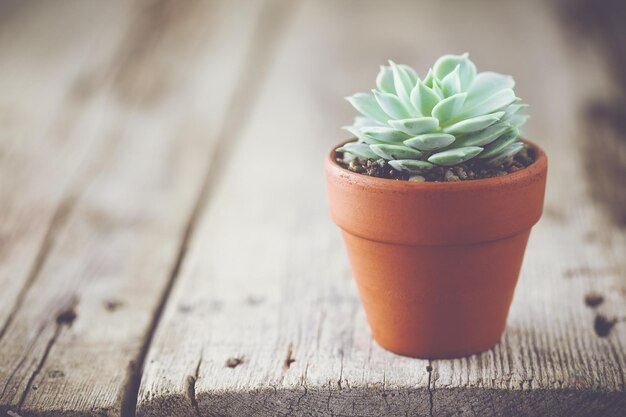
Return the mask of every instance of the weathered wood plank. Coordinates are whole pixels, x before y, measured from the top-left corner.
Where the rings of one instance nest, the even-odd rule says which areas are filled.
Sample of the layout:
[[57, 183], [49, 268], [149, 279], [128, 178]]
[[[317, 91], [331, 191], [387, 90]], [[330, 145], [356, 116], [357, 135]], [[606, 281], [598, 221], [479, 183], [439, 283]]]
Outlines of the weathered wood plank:
[[[392, 6], [360, 1], [356, 2], [305, 2], [297, 9], [256, 111], [202, 217], [149, 352], [139, 394], [138, 415], [360, 415], [617, 415], [624, 406], [624, 349], [626, 333], [620, 323], [604, 338], [594, 333], [594, 315], [617, 316], [624, 301], [624, 235], [592, 200], [582, 167], [580, 143], [587, 140], [576, 110], [593, 94], [607, 94], [606, 73], [590, 50], [567, 52], [565, 36], [545, 7], [504, 1], [480, 8], [474, 2], [425, 2]], [[534, 117], [527, 134], [545, 146], [552, 160], [546, 214], [534, 233], [504, 339], [494, 350], [465, 359], [429, 362], [396, 356], [380, 349], [369, 336], [339, 235], [327, 216], [321, 169], [323, 155], [340, 137], [335, 128], [349, 121], [351, 110], [337, 98], [369, 87], [377, 66], [389, 57], [425, 69], [440, 53], [470, 51], [480, 67], [516, 74], [519, 94], [530, 102]], [[594, 310], [583, 305], [586, 293], [602, 293], [605, 302]]]
[[[46, 255], [50, 245], [50, 238], [63, 221], [73, 204], [74, 197], [85, 184], [85, 178], [93, 176], [95, 170], [90, 165], [101, 158], [102, 135], [95, 133], [103, 105], [102, 100], [86, 103], [76, 97], [82, 74], [90, 69], [88, 64], [97, 65], [88, 55], [98, 46], [97, 60], [110, 60], [119, 42], [118, 26], [105, 24], [114, 20], [122, 26], [127, 23], [124, 17], [127, 8], [117, 3], [100, 9], [103, 20], [93, 23], [88, 20], [94, 3], [65, 1], [56, 5], [56, 19], [49, 19], [50, 7], [34, 4], [7, 4], [0, 27], [0, 280], [3, 300], [0, 304], [0, 335], [4, 332], [21, 301], [25, 291]], [[77, 38], [75, 33], [85, 33]]]
[[[47, 51], [40, 38], [57, 37], [72, 45], [70, 68], [83, 58], [86, 62], [71, 92], [59, 91], [57, 96], [70, 96], [80, 102], [73, 107], [53, 96], [60, 108], [53, 118], [62, 121], [72, 136], [61, 132], [41, 139], [41, 152], [21, 151], [18, 144], [7, 148], [2, 157], [2, 174], [25, 158], [28, 167], [17, 171], [23, 178], [2, 177], [2, 184], [8, 188], [7, 200], [13, 201], [15, 187], [28, 186], [32, 201], [25, 199], [24, 205], [36, 211], [41, 200], [50, 205], [56, 200], [75, 200], [48, 240], [47, 255], [35, 271], [0, 340], [0, 414], [16, 412], [22, 415], [133, 415], [142, 349], [149, 340], [152, 328], [170, 284], [172, 272], [185, 248], [183, 243], [193, 222], [193, 215], [222, 123], [249, 48], [264, 46], [254, 42], [254, 27], [262, 2], [135, 2], [119, 20], [108, 4], [37, 4], [37, 17], [47, 23], [39, 27], [33, 44], [42, 48], [41, 53], [63, 53], [63, 49]], [[28, 87], [50, 82], [45, 56], [39, 66], [22, 62], [19, 49], [2, 52], [7, 59], [19, 61], [28, 73], [8, 74], [24, 84], [24, 91], [34, 103], [39, 92]], [[97, 136], [90, 145], [100, 154], [81, 170], [63, 167], [63, 163], [82, 151], [79, 134]], [[85, 182], [79, 195], [71, 195], [58, 177], [69, 173], [71, 182]], [[71, 143], [56, 153], [70, 155], [47, 160], [45, 151], [66, 139]], [[20, 123], [35, 125], [45, 120], [37, 113], [23, 115]], [[28, 211], [22, 217], [5, 220], [15, 227], [28, 227]], [[60, 191], [46, 193], [50, 173]], [[114, 52], [108, 56], [101, 48], [111, 43]], [[65, 76], [77, 77], [65, 67], [57, 69]], [[91, 27], [91, 19], [104, 19], [103, 24]], [[46, 168], [40, 175], [36, 170], [38, 161]], [[41, 109], [44, 118], [49, 116], [50, 106]], [[6, 297], [10, 303], [16, 295], [14, 291]], [[6, 277], [21, 271], [8, 269]], [[84, 22], [75, 28], [74, 18]], [[18, 250], [25, 254], [35, 246]]]

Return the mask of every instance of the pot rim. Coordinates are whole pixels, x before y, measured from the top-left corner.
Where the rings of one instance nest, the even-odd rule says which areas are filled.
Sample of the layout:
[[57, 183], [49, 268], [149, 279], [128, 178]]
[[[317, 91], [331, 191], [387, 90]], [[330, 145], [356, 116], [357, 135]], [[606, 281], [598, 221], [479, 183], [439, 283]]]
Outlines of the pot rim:
[[370, 176], [354, 172], [340, 166], [336, 161], [336, 148], [350, 142], [353, 142], [356, 138], [343, 142], [331, 150], [326, 159], [328, 166], [337, 171], [342, 176], [353, 184], [382, 189], [399, 191], [418, 190], [457, 190], [462, 189], [465, 191], [473, 189], [482, 189], [492, 187], [502, 187], [539, 173], [547, 169], [547, 157], [543, 149], [533, 142], [524, 138], [521, 140], [536, 152], [536, 159], [532, 164], [521, 170], [501, 176], [471, 180], [445, 182], [441, 181], [411, 181], [391, 179]]

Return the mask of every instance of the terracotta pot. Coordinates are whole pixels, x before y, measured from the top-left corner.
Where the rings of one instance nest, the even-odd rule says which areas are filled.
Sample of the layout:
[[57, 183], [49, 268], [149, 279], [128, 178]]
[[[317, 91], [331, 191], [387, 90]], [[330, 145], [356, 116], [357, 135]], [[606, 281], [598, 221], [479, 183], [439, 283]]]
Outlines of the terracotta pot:
[[398, 354], [423, 358], [448, 358], [465, 356], [489, 349], [499, 341], [504, 329], [531, 227], [539, 220], [542, 212], [547, 170], [547, 160], [544, 151], [530, 142], [537, 155], [537, 160], [525, 169], [500, 177], [460, 182], [411, 182], [377, 178], [354, 173], [339, 166], [335, 161], [335, 150], [331, 152], [326, 162], [326, 174], [331, 214], [334, 221], [342, 230], [357, 285], [374, 338], [383, 347]]

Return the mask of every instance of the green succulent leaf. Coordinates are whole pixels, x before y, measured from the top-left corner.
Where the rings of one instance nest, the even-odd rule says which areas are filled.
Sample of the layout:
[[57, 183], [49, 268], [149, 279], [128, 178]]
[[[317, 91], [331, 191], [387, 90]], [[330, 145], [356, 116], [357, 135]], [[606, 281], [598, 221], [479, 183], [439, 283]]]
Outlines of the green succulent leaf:
[[508, 89], [513, 89], [515, 85], [514, 79], [510, 76], [492, 72], [483, 72], [476, 75], [472, 84], [468, 91], [469, 97], [489, 97], [501, 90]]
[[435, 165], [454, 165], [476, 157], [489, 164], [498, 163], [521, 149], [519, 128], [528, 118], [522, 110], [527, 107], [514, 93], [515, 82], [512, 77], [492, 72], [478, 72], [467, 53], [461, 55], [445, 55], [438, 59], [422, 81], [411, 67], [389, 61], [388, 65], [381, 66], [376, 78], [376, 89], [369, 93], [359, 93], [347, 98], [360, 114], [356, 116], [352, 125], [344, 128], [358, 139], [356, 144], [341, 148], [361, 158], [383, 158], [389, 160], [396, 169], [418, 173]]
[[455, 134], [460, 134], [469, 133], [481, 130], [497, 122], [504, 116], [504, 112], [499, 112], [475, 117], [463, 120], [445, 128], [442, 130], [446, 133]]
[[439, 102], [440, 98], [432, 89], [428, 87], [422, 82], [419, 80], [411, 92], [410, 100], [415, 109], [419, 111], [421, 115], [430, 116], [435, 105]]
[[393, 75], [394, 85], [397, 97], [398, 97], [405, 103], [410, 103], [410, 93], [413, 87], [410, 76], [401, 68], [398, 67], [394, 62], [390, 60], [389, 62]]
[[455, 69], [444, 77], [441, 81], [441, 86], [444, 97], [448, 97], [461, 92], [460, 70], [460, 66], [458, 64]]
[[380, 66], [380, 69], [376, 79], [376, 83], [378, 90], [388, 93], [392, 94], [396, 94], [394, 83], [393, 73], [389, 67], [384, 66]]
[[458, 65], [459, 68], [459, 75], [461, 91], [466, 91], [473, 82], [476, 75], [476, 67], [469, 59], [469, 54], [467, 53], [460, 55], [445, 55], [439, 58], [434, 65], [433, 70], [435, 77], [442, 79], [455, 70]]
[[494, 157], [500, 153], [503, 149], [509, 145], [518, 141], [519, 135], [519, 130], [513, 127], [507, 131], [497, 139], [490, 144], [486, 146], [484, 152], [477, 158], [482, 159], [486, 159]]
[[389, 161], [389, 165], [395, 169], [399, 171], [404, 171], [412, 173], [422, 173], [432, 169], [434, 165], [426, 161], [410, 159], [404, 160], [395, 160]]
[[416, 118], [405, 119], [395, 120], [388, 120], [389, 125], [398, 130], [411, 135], [416, 135], [436, 131], [439, 127], [439, 123], [438, 119], [431, 117], [420, 117]]
[[519, 128], [520, 127], [527, 121], [530, 116], [526, 115], [515, 114], [506, 120], [506, 121], [512, 125]]
[[430, 88], [434, 87], [433, 86], [433, 83], [434, 77], [432, 69], [429, 69], [429, 70], [426, 76], [423, 81], [424, 85]]
[[517, 101], [509, 105], [505, 108], [505, 114], [503, 118], [505, 119], [509, 118], [515, 114], [519, 111], [528, 107], [528, 105], [527, 104], [519, 103]]
[[497, 166], [503, 163], [507, 159], [512, 157], [524, 148], [526, 146], [520, 142], [516, 142], [508, 145], [502, 149], [501, 149], [499, 153], [487, 161], [487, 166]]
[[457, 139], [459, 146], [484, 146], [492, 142], [509, 130], [514, 128], [510, 125], [505, 123], [498, 123], [488, 127], [485, 129], [465, 135]]
[[341, 128], [349, 132], [361, 142], [364, 143], [370, 144], [385, 143], [382, 141], [380, 141], [364, 135], [361, 131], [361, 129], [355, 126], [345, 126]]
[[432, 116], [438, 118], [441, 124], [443, 124], [449, 120], [460, 110], [464, 103], [467, 97], [467, 93], [459, 93], [441, 100], [438, 104], [435, 105], [432, 111]]
[[370, 149], [379, 156], [386, 160], [407, 159], [418, 159], [423, 155], [420, 151], [401, 145], [375, 144], [377, 145], [371, 145]]
[[440, 80], [436, 78], [434, 79], [433, 80], [433, 85], [431, 89], [435, 92], [440, 99], [446, 97], [444, 94], [442, 85]]
[[359, 158], [368, 159], [379, 159], [378, 155], [373, 152], [370, 148], [370, 145], [365, 144], [361, 143], [348, 143], [337, 149], [337, 151], [342, 152], [346, 152], [351, 154]]
[[403, 71], [404, 71], [409, 78], [411, 82], [411, 85], [415, 85], [417, 81], [419, 78], [415, 70], [409, 66], [402, 64], [398, 64], [400, 65], [396, 65]]
[[386, 124], [387, 123], [382, 123], [373, 119], [364, 116], [359, 115], [354, 117], [353, 126], [358, 128], [362, 127], [381, 126], [385, 126]]
[[364, 137], [364, 136], [360, 130], [360, 129], [354, 126], [344, 126], [341, 128], [349, 132], [355, 137], [358, 139], [362, 140]]
[[401, 142], [406, 139], [410, 137], [410, 136], [403, 132], [389, 127], [382, 127], [374, 126], [376, 127], [361, 128], [361, 133], [366, 137], [381, 141], [390, 142]]
[[457, 118], [467, 118], [490, 113], [503, 108], [515, 101], [516, 97], [512, 89], [503, 89], [488, 97], [472, 96], [468, 98]]
[[408, 118], [411, 116], [402, 102], [397, 96], [387, 93], [379, 92], [373, 89], [373, 93], [379, 106], [389, 117], [385, 118], [388, 119], [390, 117], [394, 119], [399, 119]]
[[352, 96], [346, 98], [355, 109], [363, 115], [380, 122], [386, 123], [389, 117], [381, 108], [374, 96], [372, 94], [362, 93], [357, 93]]
[[424, 134], [416, 136], [410, 139], [404, 141], [403, 143], [408, 146], [418, 150], [427, 151], [439, 149], [443, 148], [451, 144], [455, 141], [455, 137], [452, 135], [444, 133], [433, 133], [429, 134]]
[[427, 160], [437, 165], [450, 166], [458, 164], [466, 161], [473, 158], [482, 152], [483, 148], [474, 146], [465, 147], [452, 149], [441, 152], [431, 155]]

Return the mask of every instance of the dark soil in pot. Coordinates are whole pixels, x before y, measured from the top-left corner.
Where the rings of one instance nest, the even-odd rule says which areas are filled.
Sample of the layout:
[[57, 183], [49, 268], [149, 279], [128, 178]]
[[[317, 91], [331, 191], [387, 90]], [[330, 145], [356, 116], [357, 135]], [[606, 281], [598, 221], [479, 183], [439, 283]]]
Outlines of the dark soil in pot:
[[373, 160], [363, 160], [356, 158], [349, 160], [344, 159], [345, 154], [338, 152], [336, 162], [344, 168], [357, 173], [370, 176], [389, 179], [434, 182], [447, 182], [473, 180], [501, 176], [521, 170], [532, 164], [536, 158], [535, 152], [529, 147], [518, 152], [514, 157], [495, 167], [486, 166], [481, 159], [475, 159], [453, 166], [448, 167], [438, 166], [422, 174], [412, 174], [394, 169], [383, 159]]

